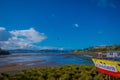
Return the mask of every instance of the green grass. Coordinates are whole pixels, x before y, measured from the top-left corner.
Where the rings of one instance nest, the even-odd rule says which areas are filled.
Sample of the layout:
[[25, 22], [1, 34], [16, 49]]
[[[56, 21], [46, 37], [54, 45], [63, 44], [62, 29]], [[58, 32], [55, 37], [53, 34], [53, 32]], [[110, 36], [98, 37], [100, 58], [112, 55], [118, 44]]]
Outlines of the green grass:
[[64, 65], [62, 66], [51, 67], [43, 68], [36, 68], [24, 70], [19, 73], [12, 76], [10, 76], [6, 73], [1, 73], [2, 77], [1, 75], [0, 80], [105, 80], [104, 77], [105, 79], [105, 75], [101, 73], [98, 72], [94, 66], [77, 65]]

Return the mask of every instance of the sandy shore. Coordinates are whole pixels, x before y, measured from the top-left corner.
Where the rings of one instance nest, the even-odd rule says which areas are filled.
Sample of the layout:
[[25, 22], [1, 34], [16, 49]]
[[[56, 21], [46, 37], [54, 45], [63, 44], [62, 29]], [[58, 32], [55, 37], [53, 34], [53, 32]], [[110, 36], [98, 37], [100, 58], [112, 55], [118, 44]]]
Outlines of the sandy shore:
[[[48, 62], [46, 65], [46, 60], [37, 60], [39, 61], [34, 61], [24, 62], [20, 62], [15, 64], [15, 63], [8, 64], [0, 66], [0, 73], [5, 72], [10, 72], [19, 71], [30, 68], [38, 68], [51, 66], [55, 66], [57, 64], [54, 62]], [[52, 54], [21, 54], [17, 55], [1, 55], [0, 58], [12, 57], [16, 57], [29, 56], [49, 56]]]

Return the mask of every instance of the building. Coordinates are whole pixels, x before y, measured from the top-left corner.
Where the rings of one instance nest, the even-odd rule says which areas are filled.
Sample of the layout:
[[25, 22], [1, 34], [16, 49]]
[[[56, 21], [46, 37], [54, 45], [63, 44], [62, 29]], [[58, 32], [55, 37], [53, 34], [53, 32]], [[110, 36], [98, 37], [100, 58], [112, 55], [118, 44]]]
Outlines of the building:
[[120, 58], [120, 51], [108, 51], [107, 53], [107, 57], [110, 58]]
[[106, 58], [106, 53], [104, 52], [98, 52], [98, 58]]

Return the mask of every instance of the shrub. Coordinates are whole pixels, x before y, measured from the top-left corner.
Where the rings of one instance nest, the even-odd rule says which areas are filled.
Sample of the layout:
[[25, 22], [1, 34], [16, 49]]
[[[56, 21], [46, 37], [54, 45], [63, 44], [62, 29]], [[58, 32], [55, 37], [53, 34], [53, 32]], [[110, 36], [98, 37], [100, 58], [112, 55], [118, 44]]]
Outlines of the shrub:
[[53, 67], [43, 68], [29, 69], [21, 71], [20, 73], [12, 76], [7, 75], [9, 74], [4, 73], [0, 74], [3, 76], [1, 78], [0, 76], [0, 80], [104, 80], [104, 76], [106, 75], [103, 74], [98, 72], [94, 66], [77, 65], [62, 65], [64, 66], [59, 66]]

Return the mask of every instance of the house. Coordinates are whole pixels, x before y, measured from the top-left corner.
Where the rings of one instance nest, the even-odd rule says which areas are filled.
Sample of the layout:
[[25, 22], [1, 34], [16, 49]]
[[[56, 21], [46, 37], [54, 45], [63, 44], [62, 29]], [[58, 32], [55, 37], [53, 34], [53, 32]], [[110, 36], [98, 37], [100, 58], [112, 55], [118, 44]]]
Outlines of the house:
[[106, 53], [102, 52], [98, 52], [98, 58], [106, 58]]
[[107, 57], [110, 58], [120, 58], [120, 51], [108, 51], [107, 53]]

